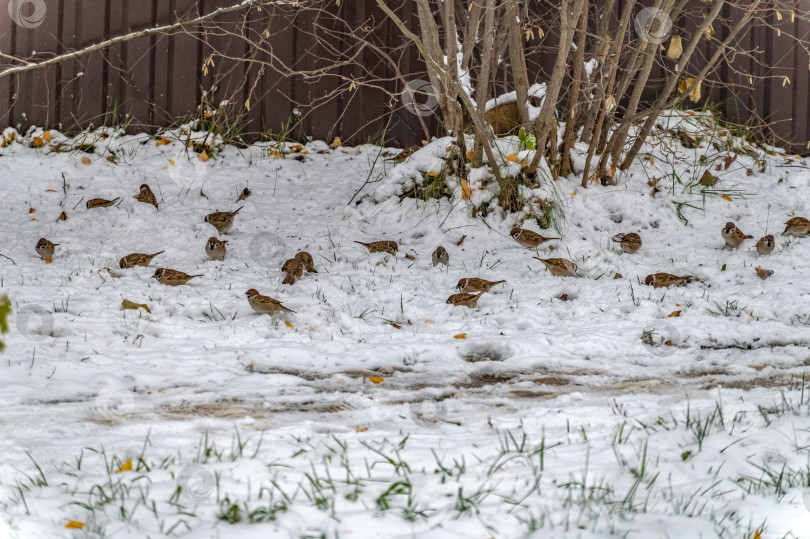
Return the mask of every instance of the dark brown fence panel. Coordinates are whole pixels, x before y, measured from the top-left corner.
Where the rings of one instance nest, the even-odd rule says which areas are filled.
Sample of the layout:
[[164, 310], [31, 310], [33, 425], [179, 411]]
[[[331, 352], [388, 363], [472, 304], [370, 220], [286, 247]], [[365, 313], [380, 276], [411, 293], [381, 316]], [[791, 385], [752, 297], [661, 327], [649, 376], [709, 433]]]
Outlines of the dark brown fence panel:
[[[288, 6], [231, 14], [218, 21], [225, 31], [204, 31], [191, 27], [170, 36], [141, 37], [48, 69], [0, 79], [0, 125], [56, 127], [68, 131], [115, 122], [128, 122], [131, 131], [153, 131], [195, 115], [204, 91], [213, 107], [228, 99], [232, 112], [242, 115], [240, 127], [249, 136], [278, 131], [290, 120], [294, 137], [312, 136], [329, 140], [336, 136], [357, 141], [386, 132], [389, 141], [402, 145], [415, 143], [439, 132], [436, 117], [418, 117], [405, 111], [399, 96], [409, 81], [428, 78], [415, 46], [408, 43], [372, 0], [353, 0], [328, 4], [324, 13], [302, 12]], [[700, 104], [712, 102], [732, 121], [742, 123], [758, 117], [769, 121], [775, 143], [790, 142], [793, 149], [806, 152], [810, 133], [810, 57], [805, 49], [810, 41], [810, 22], [783, 12], [781, 21], [773, 14], [768, 22], [782, 32], [756, 24], [737, 40], [743, 49], [753, 51], [751, 55], [734, 55], [707, 79]], [[233, 0], [48, 0], [46, 16], [38, 26], [17, 25], [0, 8], [0, 50], [35, 60], [78, 49], [115, 35], [187, 18], [233, 4]], [[288, 77], [279, 65], [271, 65], [271, 53], [254, 51], [245, 40], [228, 32], [242, 33], [255, 42], [269, 34], [264, 43], [281, 63], [302, 71], [328, 67], [326, 43], [312, 30], [316, 28], [346, 31], [340, 46], [350, 51], [360, 43], [348, 34], [363, 35], [385, 51], [383, 55], [368, 46], [360, 56], [362, 67], [348, 64], [316, 77]], [[553, 64], [559, 29], [551, 27], [527, 44], [532, 83], [548, 80]], [[724, 24], [718, 24], [716, 39], [702, 42], [688, 73], [696, 72], [740, 13], [727, 6], [721, 14]], [[397, 8], [400, 15], [416, 28], [415, 2], [403, 2]], [[647, 87], [647, 95], [654, 98], [664, 72], [659, 65]], [[496, 72], [496, 87], [499, 92], [511, 90], [507, 71]], [[700, 20], [690, 20], [672, 31], [682, 32], [686, 42]], [[226, 53], [232, 60], [215, 59], [215, 66], [202, 67], [214, 49]], [[532, 10], [554, 10], [555, 1], [540, 0], [532, 4]], [[381, 82], [375, 88], [362, 84], [368, 71]], [[796, 0], [796, 12], [810, 9], [810, 0]], [[264, 68], [241, 60], [252, 57], [265, 63]], [[354, 80], [358, 82], [354, 90], [340, 93]], [[602, 14], [616, 20], [621, 1], [613, 14]], [[802, 39], [803, 47], [788, 35]], [[672, 61], [660, 55], [661, 64]]]

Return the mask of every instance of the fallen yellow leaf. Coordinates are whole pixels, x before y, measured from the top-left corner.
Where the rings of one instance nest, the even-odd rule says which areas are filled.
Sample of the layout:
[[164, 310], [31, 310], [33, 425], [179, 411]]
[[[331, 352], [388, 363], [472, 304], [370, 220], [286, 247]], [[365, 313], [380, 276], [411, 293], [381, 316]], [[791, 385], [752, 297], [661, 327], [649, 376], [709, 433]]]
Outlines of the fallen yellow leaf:
[[462, 198], [464, 200], [469, 200], [471, 196], [471, 190], [467, 181], [467, 180], [463, 179], [461, 180]]
[[49, 130], [47, 130], [43, 133], [43, 137], [44, 141], [49, 142], [50, 142], [51, 138]]
[[427, 173], [427, 176], [432, 177], [436, 177], [440, 175], [440, 172], [435, 171], [431, 171]]
[[36, 148], [42, 147], [44, 144], [43, 138], [39, 137], [34, 137], [34, 138], [31, 144], [31, 147]]
[[512, 153], [512, 154], [507, 155], [507, 161], [517, 163], [518, 161], [518, 159], [517, 154]]
[[148, 306], [149, 305], [143, 304], [138, 304], [127, 299], [123, 299], [121, 307], [126, 310], [135, 310], [142, 309], [146, 310], [151, 315], [151, 311]]
[[723, 193], [722, 198], [728, 201], [732, 201], [732, 199], [728, 194], [724, 194]]
[[474, 152], [473, 150], [469, 150], [466, 154], [466, 158], [468, 161], [472, 160], [474, 156]]
[[209, 157], [206, 151], [204, 150], [199, 154], [198, 155], [198, 159], [203, 162], [207, 162], [209, 159]]
[[167, 160], [169, 161], [170, 165], [174, 167], [175, 165], [175, 161], [171, 159]]
[[82, 529], [85, 525], [85, 523], [78, 521], [74, 521], [70, 520], [65, 526], [65, 528], [70, 529]]
[[35, 213], [36, 210], [33, 208], [29, 208], [29, 214], [34, 213]]
[[336, 149], [342, 145], [342, 142], [340, 137], [335, 137], [331, 145], [331, 147]]
[[291, 322], [287, 322], [285, 323], [286, 327], [287, 327], [291, 329], [294, 329], [294, 327]]
[[130, 459], [120, 466], [116, 472], [117, 473], [125, 472], [128, 471], [132, 471], [133, 467], [132, 460]]
[[669, 314], [668, 317], [679, 317], [681, 313], [681, 311], [680, 310], [676, 310]]
[[454, 339], [466, 339], [466, 333], [462, 333], [454, 335]]
[[91, 163], [91, 159], [85, 156], [84, 155], [81, 159], [81, 162], [86, 165], [90, 164]]
[[379, 377], [370, 377], [369, 380], [374, 383], [377, 384], [381, 383], [385, 380], [383, 378]]
[[107, 159], [107, 161], [113, 164], [117, 164], [117, 162], [114, 156], [108, 156]]
[[576, 196], [577, 195], [577, 191], [574, 191], [572, 194], [572, 196]]
[[160, 139], [156, 140], [156, 145], [157, 147], [170, 144], [171, 140], [165, 137]]

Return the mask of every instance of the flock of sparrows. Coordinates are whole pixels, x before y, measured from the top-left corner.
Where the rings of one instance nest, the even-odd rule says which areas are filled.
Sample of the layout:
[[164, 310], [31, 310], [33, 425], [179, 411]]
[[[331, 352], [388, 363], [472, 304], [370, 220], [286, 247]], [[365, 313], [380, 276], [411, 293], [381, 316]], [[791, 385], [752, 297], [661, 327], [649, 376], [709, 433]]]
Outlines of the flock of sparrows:
[[[475, 277], [461, 278], [455, 287], [459, 292], [447, 297], [446, 304], [476, 308], [481, 296], [506, 280], [490, 281]], [[283, 284], [293, 284], [305, 273], [317, 273], [312, 256], [306, 252], [302, 251], [284, 262], [281, 269], [285, 276]], [[255, 288], [245, 292], [251, 308], [257, 313], [273, 315], [285, 312], [293, 312], [276, 299], [261, 295]], [[531, 230], [515, 227], [510, 232], [510, 237], [527, 249], [534, 249], [549, 241], [561, 239], [556, 237], [545, 237]], [[579, 268], [576, 263], [563, 258], [533, 258], [543, 263], [552, 275], [563, 277], [573, 277]], [[244, 206], [230, 212], [214, 212], [205, 216], [204, 222], [213, 226], [219, 234], [228, 234], [234, 224], [235, 218]], [[160, 284], [171, 286], [184, 285], [192, 279], [203, 275], [190, 275], [177, 270], [162, 267], [157, 268], [153, 276]], [[667, 273], [657, 273], [646, 276], [645, 284], [657, 288], [685, 284], [695, 280], [693, 276], [679, 276]], [[736, 249], [753, 236], [744, 234], [733, 222], [728, 222], [721, 232], [726, 247]], [[612, 238], [624, 253], [633, 254], [642, 247], [641, 237], [636, 233], [621, 233]], [[810, 220], [803, 217], [793, 217], [787, 221], [783, 235], [802, 237], [810, 235]], [[119, 267], [123, 269], [138, 266], [149, 266], [153, 259], [165, 251], [160, 251], [153, 254], [133, 253], [120, 258]], [[213, 260], [222, 261], [226, 257], [228, 241], [211, 236], [205, 244], [204, 251]], [[371, 253], [384, 253], [396, 256], [398, 251], [397, 241], [381, 240], [368, 243], [356, 241]], [[35, 251], [43, 260], [50, 261], [58, 244], [41, 237], [35, 247]], [[157, 199], [147, 184], [143, 184], [134, 199], [158, 208]], [[774, 235], [766, 235], [757, 242], [756, 249], [760, 256], [771, 254], [775, 247]], [[449, 252], [440, 245], [432, 254], [433, 267], [440, 265], [449, 266]], [[97, 198], [89, 200], [86, 204], [87, 209], [110, 207], [118, 201], [119, 197], [112, 200]], [[245, 187], [236, 202], [245, 200], [252, 193]]]

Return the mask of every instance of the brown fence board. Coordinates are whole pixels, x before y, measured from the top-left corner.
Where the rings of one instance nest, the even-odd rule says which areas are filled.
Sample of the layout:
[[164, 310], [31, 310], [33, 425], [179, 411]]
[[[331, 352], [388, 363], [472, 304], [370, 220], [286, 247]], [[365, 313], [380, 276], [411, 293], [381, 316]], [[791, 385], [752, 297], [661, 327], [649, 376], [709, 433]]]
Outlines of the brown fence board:
[[[427, 79], [422, 61], [413, 45], [402, 49], [404, 38], [377, 7], [375, 0], [354, 0], [328, 4], [330, 14], [339, 13], [348, 28], [358, 29], [367, 23], [374, 30], [369, 37], [390, 51], [403, 77], [397, 78], [395, 69], [369, 48], [362, 55], [363, 66], [385, 80], [382, 90], [358, 85], [357, 89], [314, 107], [313, 103], [343, 85], [351, 78], [362, 79], [364, 70], [354, 65], [337, 68], [334, 75], [313, 79], [284, 76], [267, 64], [262, 74], [257, 66], [238, 61], [251, 52], [242, 40], [193, 28], [172, 35], [139, 38], [52, 68], [0, 80], [0, 122], [8, 125], [56, 127], [68, 131], [131, 117], [131, 131], [153, 131], [194, 114], [204, 91], [209, 93], [214, 107], [227, 98], [244, 117], [243, 127], [248, 133], [278, 132], [297, 106], [302, 114], [295, 136], [309, 135], [330, 140], [336, 136], [357, 141], [379, 133], [388, 124], [387, 138], [400, 145], [417, 143], [425, 137], [421, 119], [405, 111], [399, 99], [392, 101], [389, 94], [400, 93], [408, 80]], [[810, 56], [785, 34], [810, 38], [810, 22], [783, 13], [783, 21], [769, 20], [783, 29], [781, 38], [776, 31], [756, 24], [738, 39], [742, 47], [757, 51], [752, 58], [737, 54], [730, 65], [719, 67], [706, 82], [703, 101], [715, 102], [730, 120], [743, 123], [758, 115], [772, 122], [777, 136], [792, 143], [794, 149], [805, 151], [810, 135], [810, 114], [807, 97], [810, 93]], [[33, 29], [18, 26], [7, 17], [0, 17], [0, 50], [23, 56], [37, 50], [36, 58], [78, 49], [110, 36], [166, 23], [233, 4], [231, 0], [51, 0], [43, 24]], [[267, 44], [281, 62], [303, 69], [321, 68], [324, 61], [317, 58], [323, 47], [311, 33], [314, 24], [338, 25], [328, 14], [301, 13], [291, 7], [251, 10], [248, 30], [254, 40], [266, 29], [271, 34]], [[529, 42], [528, 60], [533, 82], [549, 78], [559, 29], [544, 28], [546, 37]], [[702, 42], [689, 72], [695, 72], [717, 47], [717, 39]], [[216, 60], [216, 65], [203, 74], [202, 66], [214, 48], [234, 57], [234, 61]], [[416, 28], [414, 2], [404, 2], [396, 7], [401, 16]], [[220, 21], [236, 32], [245, 14], [232, 13]], [[690, 20], [675, 30], [688, 40], [700, 20]], [[508, 75], [502, 68], [496, 75], [498, 92], [510, 90]], [[555, 8], [552, 0], [538, 0], [531, 8], [538, 13]], [[424, 118], [429, 134], [438, 134], [436, 117]], [[661, 81], [665, 59], [660, 57], [652, 78]], [[726, 7], [721, 14], [727, 25], [738, 14]], [[796, 0], [797, 10], [810, 9], [810, 0]], [[254, 88], [249, 112], [244, 108], [249, 89]], [[655, 96], [657, 86], [652, 80], [648, 85], [648, 96]], [[269, 63], [271, 54], [264, 52], [257, 57]], [[716, 38], [723, 38], [725, 30], [719, 23]], [[615, 21], [618, 12], [607, 14]], [[782, 84], [786, 75], [791, 84]], [[356, 46], [347, 39], [346, 47]]]

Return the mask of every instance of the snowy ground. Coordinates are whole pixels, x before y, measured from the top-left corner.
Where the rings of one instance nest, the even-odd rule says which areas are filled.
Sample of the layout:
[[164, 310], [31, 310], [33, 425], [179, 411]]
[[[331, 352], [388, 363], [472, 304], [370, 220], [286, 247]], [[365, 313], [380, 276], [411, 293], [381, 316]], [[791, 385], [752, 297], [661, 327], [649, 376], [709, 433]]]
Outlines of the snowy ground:
[[[0, 537], [518, 537], [810, 537], [810, 513], [801, 499], [810, 478], [810, 394], [803, 383], [810, 356], [810, 288], [806, 276], [810, 242], [779, 236], [788, 217], [810, 215], [810, 172], [803, 160], [779, 154], [740, 155], [727, 164], [728, 153], [652, 140], [636, 166], [612, 187], [579, 188], [579, 178], [561, 179], [550, 191], [531, 192], [564, 207], [563, 239], [533, 253], [507, 236], [512, 225], [557, 235], [495, 212], [474, 220], [457, 184], [453, 200], [423, 202], [397, 196], [409, 178], [439, 169], [449, 139], [435, 141], [398, 167], [376, 146], [331, 148], [321, 141], [297, 148], [224, 148], [207, 161], [187, 157], [179, 141], [163, 145], [144, 137], [91, 136], [94, 152], [64, 151], [75, 142], [53, 132], [40, 148], [28, 147], [40, 130], [0, 149], [0, 211], [5, 237], [0, 256], [0, 295], [9, 294], [13, 310], [0, 367]], [[208, 261], [202, 246], [216, 231], [202, 219], [213, 210], [232, 210], [241, 205], [224, 263]], [[508, 281], [482, 297], [476, 311], [444, 304], [458, 279], [469, 276]], [[253, 287], [298, 312], [283, 321], [253, 314], [243, 294]], [[281, 263], [301, 249], [313, 254], [319, 273], [306, 275], [293, 286], [282, 285]], [[577, 278], [553, 278], [533, 256], [568, 256], [581, 267]], [[700, 280], [682, 288], [653, 289], [642, 284], [647, 273], [695, 274]], [[167, 288], [150, 279], [157, 266], [204, 274], [186, 286]], [[724, 250], [720, 230], [728, 220], [755, 237], [735, 252]], [[118, 270], [117, 261], [127, 253], [164, 251], [148, 268]], [[622, 254], [610, 238], [620, 232], [639, 232], [645, 245], [634, 255]], [[397, 240], [400, 255], [370, 254], [352, 241]], [[491, 196], [485, 169], [471, 174], [472, 204]], [[40, 260], [32, 247], [41, 236], [60, 244], [50, 265]], [[752, 246], [766, 231], [777, 236], [777, 251], [761, 260]], [[143, 182], [158, 194], [160, 210], [132, 199]], [[429, 255], [440, 244], [450, 252], [450, 269], [433, 268]], [[86, 210], [88, 198], [123, 199], [112, 208]], [[695, 183], [707, 169], [721, 179], [708, 193]], [[147, 304], [152, 312], [121, 310], [122, 299]], [[755, 276], [756, 265], [775, 271], [767, 281]], [[234, 203], [246, 184], [254, 193], [243, 203]], [[655, 198], [647, 181], [661, 177]]]

